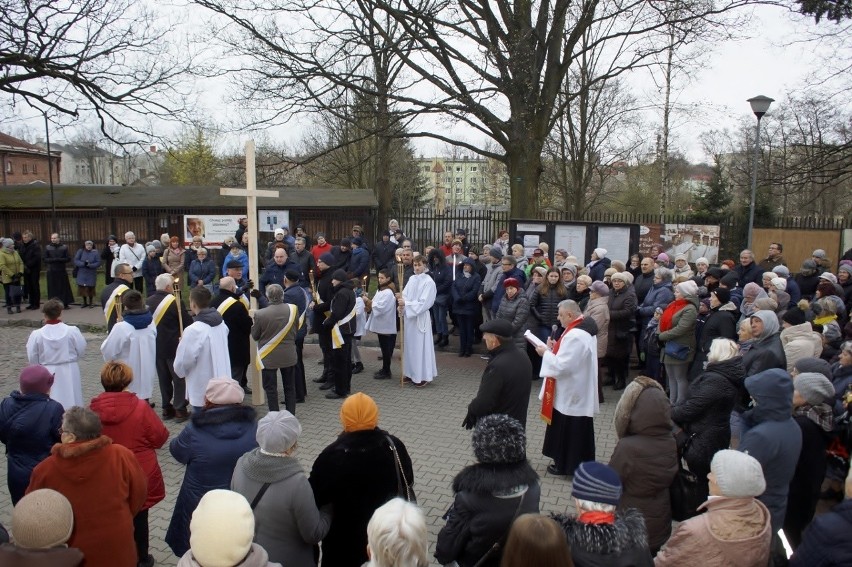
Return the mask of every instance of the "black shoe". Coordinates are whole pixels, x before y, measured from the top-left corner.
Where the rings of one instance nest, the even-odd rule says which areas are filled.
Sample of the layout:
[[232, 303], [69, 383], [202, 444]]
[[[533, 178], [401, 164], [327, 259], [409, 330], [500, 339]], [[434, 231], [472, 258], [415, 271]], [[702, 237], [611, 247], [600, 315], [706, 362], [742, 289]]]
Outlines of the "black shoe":
[[466, 351], [465, 350], [460, 350], [458, 353], [458, 357], [464, 357], [466, 353]]
[[297, 404], [301, 403], [305, 403], [306, 400], [303, 396], [303, 398], [297, 398], [296, 401]]
[[440, 347], [444, 347], [448, 346], [449, 342], [449, 337], [450, 336], [446, 335], [441, 336], [443, 337], [441, 342], [439, 345]]
[[616, 381], [613, 387], [613, 390], [616, 391], [624, 390], [626, 385], [624, 380], [620, 380]]
[[40, 306], [30, 305], [25, 308], [28, 310], [38, 310]]
[[321, 376], [321, 377], [313, 379], [312, 380], [313, 383], [321, 384], [326, 382], [326, 380], [324, 376]]
[[471, 357], [472, 353], [470, 350], [466, 350], [468, 351], [465, 351], [463, 356], [466, 357]]
[[437, 346], [441, 343], [442, 339], [442, 335], [440, 334], [438, 334], [434, 340], [434, 345]]
[[138, 562], [137, 567], [153, 567], [155, 564], [155, 560], [152, 555], [148, 554], [146, 558]]
[[335, 391], [336, 390], [332, 390], [326, 394], [325, 397], [327, 399], [342, 399], [346, 397], [346, 395], [342, 395]]
[[247, 395], [251, 395], [252, 393], [252, 392], [251, 388], [247, 385], [243, 385], [242, 388], [243, 389], [245, 394]]
[[373, 378], [376, 379], [389, 379], [393, 377], [389, 371], [380, 370], [375, 373], [374, 372]]
[[334, 388], [334, 384], [331, 382], [327, 382], [323, 384], [322, 384], [319, 389], [322, 390], [329, 390]]
[[11, 315], [12, 313], [13, 315], [13, 311], [11, 307], [7, 307], [7, 313]]
[[21, 313], [21, 308], [20, 306], [16, 306], [16, 313]]
[[359, 362], [354, 364], [352, 370], [352, 374], [358, 374], [362, 372], [363, 372], [364, 368], [363, 362]]
[[561, 471], [554, 466], [556, 465], [550, 464], [552, 465], [548, 465], [547, 470], [546, 468], [548, 474], [555, 476], [568, 476], [568, 473], [566, 472]]

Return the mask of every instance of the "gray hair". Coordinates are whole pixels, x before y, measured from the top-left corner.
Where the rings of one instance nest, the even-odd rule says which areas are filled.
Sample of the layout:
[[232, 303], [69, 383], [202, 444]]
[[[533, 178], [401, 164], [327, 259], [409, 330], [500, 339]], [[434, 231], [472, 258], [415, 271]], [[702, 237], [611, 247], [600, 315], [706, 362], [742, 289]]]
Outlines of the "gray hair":
[[164, 273], [157, 276], [155, 280], [155, 290], [170, 290], [175, 282], [173, 278], [170, 274]]
[[85, 441], [95, 439], [101, 436], [102, 428], [100, 417], [90, 409], [75, 406], [65, 411], [63, 416], [62, 427], [64, 431], [74, 435], [77, 441]]
[[428, 557], [428, 539], [425, 518], [419, 507], [400, 498], [394, 498], [375, 510], [368, 524], [367, 531], [371, 560], [368, 564], [371, 567], [393, 567], [397, 566], [424, 567], [429, 564]]
[[265, 293], [267, 298], [271, 304], [275, 305], [283, 303], [283, 288], [278, 284], [271, 284], [266, 287], [266, 291]]
[[745, 249], [740, 252], [740, 255], [747, 254], [753, 259], [755, 258], [753, 251], [749, 249]]
[[739, 353], [739, 348], [736, 342], [729, 339], [719, 337], [713, 340], [710, 347], [707, 357], [708, 362], [721, 362], [735, 358]]
[[577, 508], [587, 511], [596, 511], [600, 512], [611, 513], [615, 511], [617, 507], [611, 504], [596, 502], [585, 500], [575, 498], [575, 503]]
[[125, 238], [126, 239], [130, 237], [136, 238], [134, 232], [130, 231], [127, 231], [124, 236]]
[[574, 314], [581, 314], [582, 312], [577, 302], [573, 300], [568, 299], [559, 302], [558, 307], [559, 311], [564, 310]]
[[513, 266], [517, 266], [517, 259], [510, 254], [508, 255], [504, 255], [501, 259], [501, 261], [506, 261], [510, 262]]
[[665, 282], [671, 282], [673, 276], [672, 271], [666, 268], [661, 267], [654, 270], [654, 275], [660, 279]]
[[294, 240], [295, 244], [296, 243], [302, 242], [301, 243], [306, 245], [307, 243], [305, 238], [303, 237], [296, 237]]

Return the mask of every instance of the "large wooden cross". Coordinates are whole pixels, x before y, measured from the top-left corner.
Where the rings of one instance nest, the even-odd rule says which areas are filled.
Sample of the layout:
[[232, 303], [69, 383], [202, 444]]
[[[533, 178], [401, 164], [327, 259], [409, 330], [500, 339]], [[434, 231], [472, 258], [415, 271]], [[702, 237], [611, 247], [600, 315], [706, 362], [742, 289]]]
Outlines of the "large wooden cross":
[[[248, 224], [247, 231], [249, 238], [248, 252], [249, 262], [249, 278], [257, 285], [259, 281], [258, 276], [259, 272], [258, 243], [258, 230], [257, 197], [279, 197], [279, 192], [272, 190], [257, 190], [256, 185], [255, 152], [255, 145], [253, 140], [248, 140], [245, 145], [246, 161], [246, 188], [220, 188], [220, 195], [246, 197], [247, 217]], [[252, 339], [251, 344], [251, 361], [249, 368], [252, 387], [252, 405], [261, 405], [265, 403], [265, 397], [260, 376], [255, 366], [256, 344]], [[257, 310], [257, 302], [256, 298], [251, 298], [251, 310]]]

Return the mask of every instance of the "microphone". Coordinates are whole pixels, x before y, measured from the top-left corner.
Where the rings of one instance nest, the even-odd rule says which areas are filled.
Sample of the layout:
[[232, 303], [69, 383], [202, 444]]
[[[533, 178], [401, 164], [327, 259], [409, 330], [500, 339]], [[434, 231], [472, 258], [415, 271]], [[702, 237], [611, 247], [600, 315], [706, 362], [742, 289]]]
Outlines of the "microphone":
[[552, 326], [552, 330], [551, 337], [553, 340], [557, 340], [559, 327], [559, 326], [555, 324], [553, 325]]

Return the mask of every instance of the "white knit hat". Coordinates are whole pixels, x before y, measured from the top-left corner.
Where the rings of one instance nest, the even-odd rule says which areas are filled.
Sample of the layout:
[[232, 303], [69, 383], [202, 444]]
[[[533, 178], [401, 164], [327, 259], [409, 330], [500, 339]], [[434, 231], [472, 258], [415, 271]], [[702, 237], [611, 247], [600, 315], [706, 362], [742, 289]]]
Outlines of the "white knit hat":
[[771, 285], [776, 289], [781, 291], [785, 291], [787, 286], [787, 279], [779, 277], [774, 277], [771, 281]]
[[255, 522], [253, 512], [248, 501], [241, 494], [228, 490], [216, 489], [208, 492], [202, 497], [192, 516], [190, 527], [190, 546], [193, 558], [204, 567], [233, 567], [243, 561], [251, 550], [254, 534]]
[[23, 497], [14, 508], [12, 515], [12, 533], [15, 544], [19, 547], [25, 549], [50, 549], [65, 544], [71, 536], [74, 524], [74, 520], [72, 506], [66, 497], [57, 491], [50, 489], [39, 489], [31, 492]]
[[607, 250], [604, 248], [599, 247], [594, 249], [594, 253], [597, 255], [598, 259], [601, 259], [607, 256]]
[[704, 257], [699, 257], [695, 262], [696, 265], [703, 264], [710, 266], [709, 265], [709, 261]]
[[711, 462], [711, 471], [715, 477], [715, 481], [723, 497], [738, 498], [757, 497], [765, 491], [766, 485], [761, 465], [757, 460], [746, 453], [735, 450], [721, 450], [715, 453]]
[[686, 280], [686, 281], [679, 283], [676, 288], [682, 295], [687, 296], [698, 296], [698, 286], [696, 282], [692, 280]]

